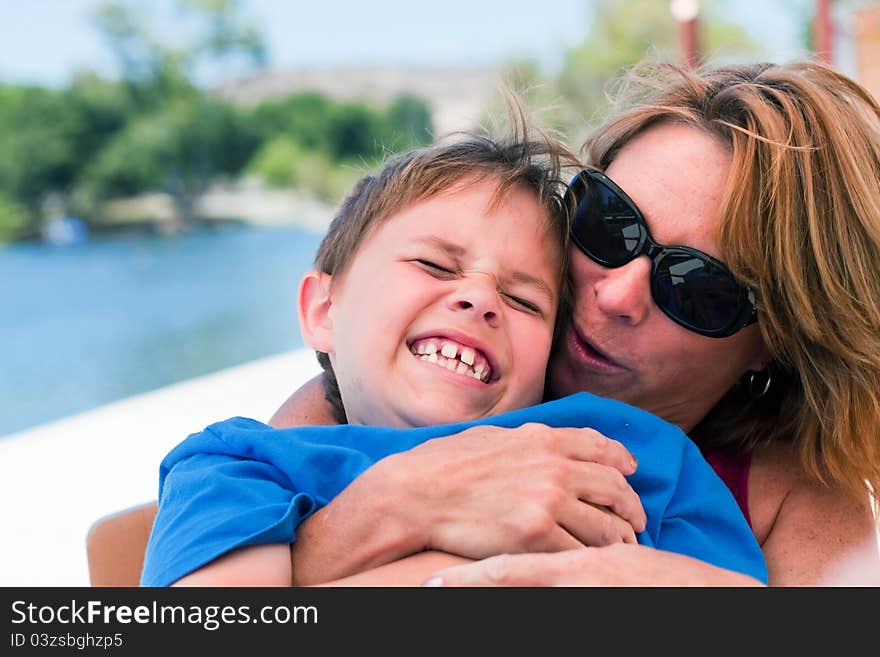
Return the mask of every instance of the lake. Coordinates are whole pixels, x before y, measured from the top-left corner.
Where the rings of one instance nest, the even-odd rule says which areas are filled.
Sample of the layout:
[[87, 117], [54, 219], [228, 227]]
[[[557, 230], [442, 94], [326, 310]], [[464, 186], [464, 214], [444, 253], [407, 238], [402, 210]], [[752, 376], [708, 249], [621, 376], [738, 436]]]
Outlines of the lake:
[[244, 225], [202, 229], [195, 233], [171, 237], [151, 235], [100, 236], [78, 245], [59, 247], [40, 244], [13, 244], [0, 249], [0, 436], [216, 370], [303, 346], [296, 313], [297, 287], [301, 276], [310, 266], [322, 235], [295, 227], [261, 227]]

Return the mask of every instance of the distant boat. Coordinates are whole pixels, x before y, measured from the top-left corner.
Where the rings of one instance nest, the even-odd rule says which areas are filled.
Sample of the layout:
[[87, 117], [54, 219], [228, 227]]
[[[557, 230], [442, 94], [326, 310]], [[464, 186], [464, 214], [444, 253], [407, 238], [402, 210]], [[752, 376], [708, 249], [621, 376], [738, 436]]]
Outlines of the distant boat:
[[84, 242], [88, 239], [89, 233], [86, 223], [80, 218], [69, 216], [64, 216], [51, 219], [45, 223], [41, 231], [41, 235], [44, 242], [56, 246], [70, 246]]

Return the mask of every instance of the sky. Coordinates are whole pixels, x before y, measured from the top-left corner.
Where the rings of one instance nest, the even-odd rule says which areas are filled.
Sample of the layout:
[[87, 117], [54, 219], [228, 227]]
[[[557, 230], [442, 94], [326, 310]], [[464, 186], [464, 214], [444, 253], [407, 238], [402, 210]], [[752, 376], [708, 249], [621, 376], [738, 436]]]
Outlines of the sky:
[[[552, 69], [566, 47], [579, 41], [589, 16], [589, 0], [554, 0], [550, 2], [517, 2], [513, 0], [438, 0], [430, 3], [417, 0], [377, 0], [370, 2], [351, 0], [242, 0], [243, 12], [254, 19], [263, 31], [269, 47], [270, 69], [364, 64], [426, 66], [466, 64], [491, 65], [516, 55], [533, 57]], [[88, 68], [110, 76], [115, 73], [111, 54], [91, 22], [90, 13], [99, 0], [0, 0], [0, 81], [63, 86], [77, 69]], [[769, 59], [785, 59], [801, 54], [798, 30], [786, 20], [785, 8], [808, 0], [741, 0], [730, 4], [733, 19], [747, 22], [749, 31], [766, 45]], [[138, 4], [155, 18], [165, 34], [173, 34], [178, 24], [169, 0], [144, 0]]]

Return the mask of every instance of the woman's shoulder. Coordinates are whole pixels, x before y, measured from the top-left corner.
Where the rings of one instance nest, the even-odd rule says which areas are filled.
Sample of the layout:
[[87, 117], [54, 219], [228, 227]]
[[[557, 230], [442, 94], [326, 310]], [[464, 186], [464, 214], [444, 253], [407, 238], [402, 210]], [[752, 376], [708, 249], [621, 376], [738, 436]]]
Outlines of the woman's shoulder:
[[792, 490], [803, 484], [805, 474], [802, 469], [796, 452], [791, 446], [779, 444], [756, 447], [751, 455], [748, 483], [749, 514], [753, 530], [759, 542], [763, 543], [769, 534], [785, 499]]
[[826, 484], [809, 475], [803, 467], [795, 446], [777, 443], [756, 448], [753, 453], [749, 477], [749, 505], [753, 529], [759, 542], [763, 544], [772, 532], [782, 526], [790, 527], [792, 523], [808, 525], [814, 522], [813, 530], [823, 525], [828, 528], [836, 524], [847, 528], [842, 532], [859, 534], [871, 528], [876, 522], [872, 514], [870, 497], [866, 488], [864, 499], [858, 500], [841, 487]]

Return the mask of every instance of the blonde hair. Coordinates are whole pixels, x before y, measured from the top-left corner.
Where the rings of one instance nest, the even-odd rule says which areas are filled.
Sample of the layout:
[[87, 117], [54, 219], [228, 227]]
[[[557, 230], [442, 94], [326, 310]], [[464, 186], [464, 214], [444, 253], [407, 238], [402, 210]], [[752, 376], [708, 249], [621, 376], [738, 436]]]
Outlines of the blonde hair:
[[[315, 268], [334, 276], [334, 281], [343, 275], [355, 257], [358, 249], [380, 225], [409, 206], [460, 186], [488, 179], [498, 180], [493, 202], [499, 203], [513, 188], [523, 188], [532, 192], [545, 212], [548, 233], [555, 238], [560, 249], [558, 268], [560, 291], [555, 331], [559, 335], [571, 309], [571, 291], [568, 270], [569, 209], [562, 175], [566, 167], [577, 166], [577, 158], [563, 143], [537, 128], [530, 128], [520, 104], [512, 94], [508, 98], [508, 132], [495, 137], [485, 130], [461, 131], [428, 147], [407, 151], [388, 159], [376, 174], [364, 176], [343, 201], [316, 253]], [[318, 360], [324, 370], [325, 397], [332, 404], [337, 421], [347, 422], [338, 386], [328, 354], [318, 351]]]
[[880, 488], [880, 192], [880, 107], [864, 88], [827, 65], [810, 60], [780, 65], [733, 66], [693, 72], [673, 65], [640, 65], [626, 79], [621, 90], [631, 106], [608, 120], [584, 146], [589, 162], [603, 169], [629, 140], [661, 121], [690, 125], [719, 139], [732, 153], [732, 165], [723, 195], [718, 245], [724, 260], [736, 276], [754, 290], [763, 338], [771, 354], [772, 393], [761, 399], [752, 399], [745, 384], [735, 386], [694, 430], [693, 438], [705, 448], [750, 449], [765, 442], [792, 441], [806, 471], [825, 483], [837, 483], [862, 496], [867, 481], [876, 493]]

